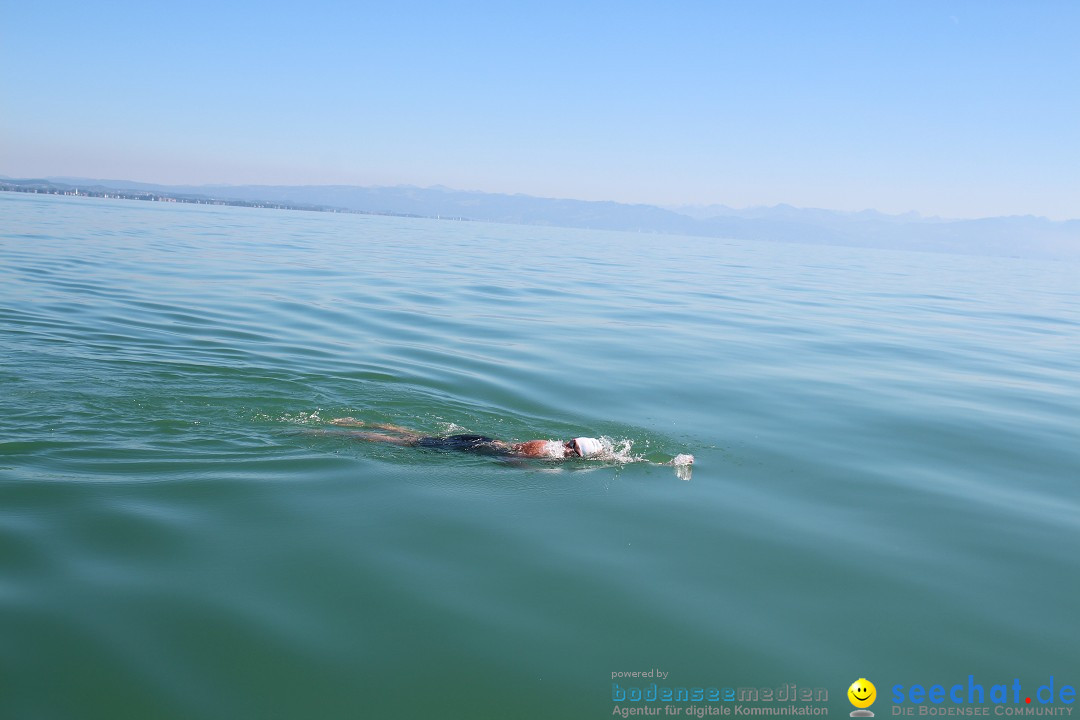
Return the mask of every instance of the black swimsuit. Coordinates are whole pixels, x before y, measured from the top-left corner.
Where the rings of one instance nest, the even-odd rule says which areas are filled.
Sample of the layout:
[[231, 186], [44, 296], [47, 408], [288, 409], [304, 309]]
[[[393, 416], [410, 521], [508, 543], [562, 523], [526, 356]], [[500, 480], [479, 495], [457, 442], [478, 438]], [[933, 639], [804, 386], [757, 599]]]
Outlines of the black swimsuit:
[[486, 455], [511, 455], [509, 448], [502, 445], [492, 438], [480, 435], [459, 434], [440, 437], [429, 436], [420, 438], [416, 443], [416, 447], [446, 451], [468, 452]]

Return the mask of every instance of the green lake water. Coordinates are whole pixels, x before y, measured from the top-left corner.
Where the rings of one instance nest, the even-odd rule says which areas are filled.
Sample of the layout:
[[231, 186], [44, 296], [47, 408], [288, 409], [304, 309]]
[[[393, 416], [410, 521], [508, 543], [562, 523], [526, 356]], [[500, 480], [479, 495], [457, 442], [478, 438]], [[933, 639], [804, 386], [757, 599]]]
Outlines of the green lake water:
[[[827, 688], [829, 717], [848, 716], [847, 686], [862, 676], [878, 684], [877, 717], [889, 716], [892, 685], [966, 682], [1080, 685], [1080, 266], [1045, 262], [444, 221], [4, 194], [0, 196], [0, 718], [608, 718], [614, 711], [612, 673], [662, 669], [672, 686]], [[431, 434], [465, 432], [515, 439], [604, 436], [623, 450], [619, 460], [526, 463], [360, 442], [326, 423], [339, 416], [406, 425]], [[681, 452], [697, 458], [689, 479], [661, 464]]]

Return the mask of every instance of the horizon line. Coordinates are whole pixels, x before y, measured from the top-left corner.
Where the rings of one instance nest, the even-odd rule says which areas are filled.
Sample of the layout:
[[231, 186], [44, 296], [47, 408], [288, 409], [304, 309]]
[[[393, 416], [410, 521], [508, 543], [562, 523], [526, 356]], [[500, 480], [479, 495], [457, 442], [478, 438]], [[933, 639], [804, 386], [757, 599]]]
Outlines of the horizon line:
[[51, 175], [38, 177], [16, 177], [0, 174], [0, 180], [27, 182], [37, 181], [66, 184], [73, 182], [84, 183], [130, 183], [168, 188], [327, 188], [439, 190], [467, 194], [528, 198], [541, 200], [562, 201], [596, 204], [611, 204], [632, 207], [649, 207], [684, 215], [679, 209], [708, 208], [720, 208], [736, 212], [759, 210], [791, 209], [799, 211], [816, 211], [844, 215], [856, 215], [873, 213], [890, 218], [914, 218], [922, 221], [939, 222], [958, 222], [1018, 218], [1035, 219], [1053, 223], [1066, 223], [1080, 221], [1080, 217], [1056, 219], [1033, 213], [1002, 215], [989, 215], [974, 217], [950, 217], [939, 215], [925, 215], [914, 209], [902, 212], [892, 213], [872, 208], [864, 208], [860, 210], [843, 210], [831, 208], [794, 205], [785, 201], [770, 205], [752, 205], [737, 207], [718, 202], [714, 203], [689, 203], [677, 205], [670, 205], [645, 202], [629, 202], [617, 200], [590, 200], [578, 198], [537, 195], [520, 192], [491, 191], [455, 188], [441, 184], [425, 186], [406, 183], [391, 185], [367, 185], [340, 183], [303, 183], [299, 184], [263, 183], [166, 183], [142, 180]]

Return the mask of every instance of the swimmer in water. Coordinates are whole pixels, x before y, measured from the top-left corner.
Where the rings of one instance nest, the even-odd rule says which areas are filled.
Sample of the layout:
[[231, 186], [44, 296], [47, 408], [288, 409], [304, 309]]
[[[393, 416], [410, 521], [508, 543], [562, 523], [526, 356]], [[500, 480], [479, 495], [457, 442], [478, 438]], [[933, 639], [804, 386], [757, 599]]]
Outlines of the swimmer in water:
[[559, 459], [596, 457], [605, 451], [603, 443], [596, 438], [580, 437], [566, 441], [548, 440], [536, 440], [512, 443], [481, 435], [469, 434], [459, 434], [444, 436], [427, 436], [410, 429], [390, 424], [370, 424], [349, 417], [332, 420], [331, 424], [347, 427], [370, 427], [384, 432], [355, 432], [350, 435], [362, 440], [437, 450], [466, 452], [484, 455], [524, 458]]

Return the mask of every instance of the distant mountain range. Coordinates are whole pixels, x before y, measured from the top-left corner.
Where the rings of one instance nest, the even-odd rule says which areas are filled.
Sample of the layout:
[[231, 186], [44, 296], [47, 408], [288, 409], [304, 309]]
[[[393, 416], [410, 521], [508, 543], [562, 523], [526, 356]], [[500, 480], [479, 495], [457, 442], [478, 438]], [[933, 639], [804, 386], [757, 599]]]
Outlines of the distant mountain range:
[[75, 178], [47, 178], [43, 180], [7, 180], [4, 185], [15, 184], [24, 189], [35, 183], [91, 191], [124, 191], [196, 201], [228, 201], [232, 204], [257, 205], [551, 226], [675, 234], [724, 238], [1049, 259], [1080, 260], [1080, 220], [1054, 221], [1032, 215], [965, 220], [925, 218], [916, 214], [888, 215], [871, 210], [852, 213], [782, 206], [736, 209], [720, 205], [672, 207], [459, 191], [441, 187], [276, 186], [246, 185], [171, 186], [124, 181]]

